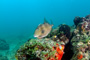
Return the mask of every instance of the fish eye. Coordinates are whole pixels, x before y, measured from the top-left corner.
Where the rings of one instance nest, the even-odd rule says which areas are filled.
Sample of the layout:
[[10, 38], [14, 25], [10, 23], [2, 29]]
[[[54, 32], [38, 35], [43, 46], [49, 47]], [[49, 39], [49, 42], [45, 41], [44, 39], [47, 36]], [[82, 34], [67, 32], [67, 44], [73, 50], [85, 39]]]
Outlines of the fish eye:
[[40, 31], [43, 33], [44, 33], [44, 30]]

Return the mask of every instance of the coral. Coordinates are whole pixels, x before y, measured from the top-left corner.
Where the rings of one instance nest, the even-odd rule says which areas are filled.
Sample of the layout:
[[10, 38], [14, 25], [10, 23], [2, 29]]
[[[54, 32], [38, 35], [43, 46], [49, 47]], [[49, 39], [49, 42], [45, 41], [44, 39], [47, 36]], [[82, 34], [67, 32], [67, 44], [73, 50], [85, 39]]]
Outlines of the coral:
[[71, 34], [70, 31], [70, 27], [68, 25], [62, 24], [59, 26], [59, 32], [63, 32], [64, 34], [64, 36], [65, 34], [67, 38], [70, 38]]
[[70, 36], [71, 37], [70, 27], [68, 25], [62, 24], [57, 27], [58, 28], [52, 29], [51, 33], [47, 36], [46, 37], [46, 38], [50, 38], [55, 41], [62, 42], [65, 44], [67, 44], [69, 41]]
[[[82, 58], [87, 59], [83, 57], [88, 57], [89, 60], [90, 58], [86, 55], [88, 55], [90, 54], [86, 52], [89, 52], [89, 44], [88, 44], [90, 40], [90, 37], [89, 37], [85, 39], [83, 37], [78, 40], [76, 39], [78, 38], [74, 38], [71, 40], [72, 42], [74, 54], [71, 60], [75, 60], [82, 59], [82, 60], [84, 59]], [[76, 58], [76, 56], [77, 56], [77, 57]]]
[[75, 24], [77, 29], [78, 29], [80, 33], [84, 32], [88, 33], [90, 30], [90, 15], [85, 16], [87, 17], [76, 17], [74, 20], [74, 24]]
[[77, 16], [77, 17], [74, 18], [74, 23], [76, 26], [80, 23], [87, 20], [85, 19], [87, 18]]
[[25, 43], [24, 46], [23, 46], [17, 51], [16, 56], [17, 60], [23, 60], [21, 59], [28, 60], [36, 60], [34, 59], [41, 60], [53, 60], [51, 59], [61, 60], [62, 57], [64, 52], [64, 45], [61, 45], [59, 41], [59, 43], [49, 39], [31, 39], [31, 40]]
[[86, 19], [90, 19], [90, 14], [85, 17]]
[[[78, 22], [77, 27], [76, 25], [76, 30], [74, 31], [74, 35], [72, 39], [71, 38], [72, 47], [73, 45], [72, 51], [73, 49], [74, 54], [71, 60], [90, 60], [90, 56], [89, 58], [90, 52], [89, 54], [90, 50], [90, 34], [89, 36], [90, 28], [90, 15], [89, 15], [85, 17], [85, 20], [80, 19], [82, 20], [82, 22]], [[77, 32], [77, 30], [78, 30], [78, 31]]]
[[51, 36], [56, 36], [60, 34], [59, 31], [59, 27], [57, 27], [53, 29], [52, 30], [46, 37], [49, 38], [53, 37]]

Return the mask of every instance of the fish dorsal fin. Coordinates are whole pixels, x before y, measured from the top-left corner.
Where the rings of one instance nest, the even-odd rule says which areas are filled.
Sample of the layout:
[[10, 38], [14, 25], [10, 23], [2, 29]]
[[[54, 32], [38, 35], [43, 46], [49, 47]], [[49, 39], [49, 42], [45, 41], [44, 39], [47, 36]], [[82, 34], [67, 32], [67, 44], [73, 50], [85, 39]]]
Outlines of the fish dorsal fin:
[[51, 24], [53, 26], [52, 18], [51, 20], [50, 18]]
[[44, 24], [47, 23], [49, 24], [47, 20], [46, 19], [45, 17], [44, 20]]

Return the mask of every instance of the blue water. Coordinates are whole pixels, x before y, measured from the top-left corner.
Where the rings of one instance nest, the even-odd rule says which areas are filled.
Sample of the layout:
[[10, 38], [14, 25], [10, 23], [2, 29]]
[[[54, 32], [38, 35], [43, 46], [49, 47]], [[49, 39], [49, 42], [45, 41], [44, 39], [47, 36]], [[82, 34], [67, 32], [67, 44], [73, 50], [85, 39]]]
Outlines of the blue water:
[[1, 36], [5, 37], [10, 34], [13, 35], [20, 34], [18, 33], [23, 33], [23, 32], [29, 35], [29, 34], [33, 34], [33, 33], [35, 29], [38, 24], [43, 23], [44, 16], [45, 17], [46, 17], [47, 20], [53, 19], [52, 20], [54, 24], [54, 26], [58, 26], [60, 24], [64, 23], [70, 25], [74, 24], [73, 23], [73, 20], [75, 16], [80, 16], [82, 17], [87, 15], [90, 14], [90, 1], [88, 0], [0, 0], [0, 36], [3, 37]]
[[[90, 0], [0, 0], [0, 39], [6, 39], [8, 42], [7, 38], [9, 39], [13, 37], [13, 39], [18, 39], [17, 38], [19, 37], [17, 36], [26, 37], [27, 39], [31, 36], [32, 38], [34, 31], [38, 25], [38, 24], [43, 23], [44, 19], [44, 16], [50, 23], [51, 18], [52, 19], [54, 26], [55, 27], [59, 25], [60, 24], [64, 23], [65, 24], [71, 25], [75, 24], [73, 22], [73, 18], [74, 20], [75, 16], [78, 16], [83, 17], [89, 14], [90, 14]], [[12, 41], [13, 44], [13, 41], [16, 42], [13, 40]]]

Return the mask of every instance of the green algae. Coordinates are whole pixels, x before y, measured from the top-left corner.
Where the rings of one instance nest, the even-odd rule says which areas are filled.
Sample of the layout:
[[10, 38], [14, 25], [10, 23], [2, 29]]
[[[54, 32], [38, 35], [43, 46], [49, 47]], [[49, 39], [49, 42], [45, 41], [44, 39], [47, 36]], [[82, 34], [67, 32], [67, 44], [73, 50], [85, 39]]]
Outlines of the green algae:
[[[56, 46], [57, 41], [56, 43], [55, 41], [48, 39], [32, 39], [27, 42], [22, 46], [21, 47], [17, 52], [16, 55], [16, 59], [18, 59], [18, 60], [24, 57], [27, 59], [29, 59], [34, 58], [34, 54], [36, 58], [39, 58], [43, 60], [44, 59], [48, 58], [52, 56], [53, 57], [56, 51], [54, 51], [56, 50], [52, 51], [53, 48], [51, 47]], [[46, 57], [44, 56], [47, 55]], [[23, 57], [23, 55], [24, 55], [24, 56]], [[28, 58], [28, 56], [29, 56], [29, 57]]]

